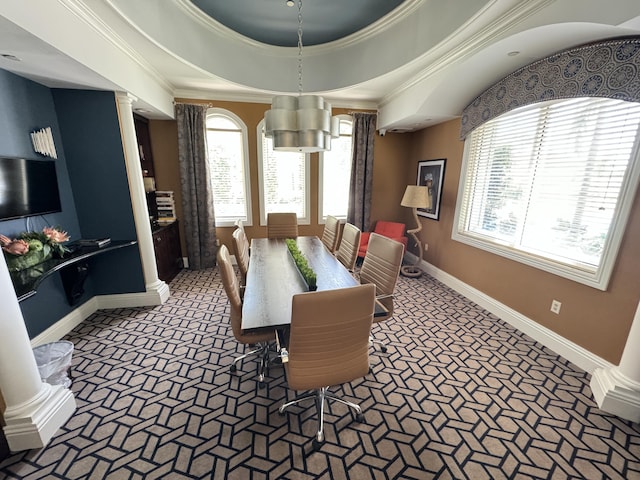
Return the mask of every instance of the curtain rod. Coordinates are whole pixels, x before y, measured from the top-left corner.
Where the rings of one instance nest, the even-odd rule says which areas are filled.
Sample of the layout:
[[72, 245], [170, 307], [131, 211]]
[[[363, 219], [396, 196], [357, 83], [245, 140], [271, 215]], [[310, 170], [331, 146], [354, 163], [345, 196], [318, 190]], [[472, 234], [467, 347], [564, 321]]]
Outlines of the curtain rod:
[[188, 105], [199, 105], [206, 106], [211, 108], [215, 106], [215, 105], [210, 102], [178, 102], [174, 100], [173, 103], [174, 106], [179, 104]]

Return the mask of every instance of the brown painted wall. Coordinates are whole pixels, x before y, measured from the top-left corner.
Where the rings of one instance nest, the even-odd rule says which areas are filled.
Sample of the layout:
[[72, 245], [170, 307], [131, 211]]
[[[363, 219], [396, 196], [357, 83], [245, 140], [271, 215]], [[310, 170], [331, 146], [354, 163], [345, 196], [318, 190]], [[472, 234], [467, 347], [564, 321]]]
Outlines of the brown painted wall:
[[[376, 135], [374, 142], [374, 192], [372, 210], [372, 221], [380, 219], [401, 221], [402, 209], [399, 205], [406, 183], [403, 163], [409, 152], [407, 139], [399, 135], [389, 135], [382, 137]], [[177, 205], [177, 213], [179, 220], [182, 214], [178, 159], [176, 121], [151, 120], [149, 124], [156, 179], [156, 189], [161, 190], [173, 190]], [[256, 125], [263, 119], [265, 111], [270, 108], [268, 104], [177, 99], [186, 103], [206, 103], [213, 107], [224, 108], [239, 116], [247, 126], [249, 151], [252, 207], [252, 226], [245, 227], [248, 237], [266, 237], [267, 231], [266, 226], [259, 226], [259, 201], [257, 139]], [[318, 224], [318, 154], [312, 154], [310, 171], [311, 217], [311, 225], [300, 225], [300, 235], [321, 235], [324, 225]], [[232, 227], [217, 228], [218, 239], [233, 251], [231, 241]], [[351, 110], [333, 108], [334, 115], [347, 113]], [[181, 226], [182, 251], [185, 255], [184, 233]]]
[[[167, 121], [149, 120], [149, 129], [151, 140], [151, 147], [154, 164], [154, 171], [157, 190], [166, 190], [174, 192], [174, 198], [176, 206], [176, 215], [178, 219], [182, 218], [182, 201], [178, 160], [177, 134], [175, 121]], [[183, 225], [179, 224], [181, 235], [182, 251], [186, 252], [184, 240]]]
[[[458, 139], [460, 127], [459, 120], [453, 120], [410, 135], [411, 155], [407, 162], [407, 182], [416, 181], [418, 160], [447, 158], [440, 221], [422, 218], [423, 229], [420, 233], [423, 242], [429, 242], [429, 248], [424, 257], [426, 261], [595, 354], [614, 364], [619, 362], [640, 296], [640, 195], [637, 195], [614, 271], [607, 291], [601, 291], [469, 246], [452, 240], [451, 236], [464, 144]], [[562, 302], [561, 314], [557, 315], [550, 312], [552, 298]]]
[[[382, 137], [376, 134], [374, 141], [374, 170], [371, 221], [371, 228], [379, 220], [395, 221], [404, 223], [413, 216], [405, 216], [409, 209], [399, 206], [408, 183], [415, 184], [416, 179], [407, 180], [407, 161], [411, 156], [410, 144], [408, 135], [388, 134]], [[406, 224], [409, 229], [414, 225]]]

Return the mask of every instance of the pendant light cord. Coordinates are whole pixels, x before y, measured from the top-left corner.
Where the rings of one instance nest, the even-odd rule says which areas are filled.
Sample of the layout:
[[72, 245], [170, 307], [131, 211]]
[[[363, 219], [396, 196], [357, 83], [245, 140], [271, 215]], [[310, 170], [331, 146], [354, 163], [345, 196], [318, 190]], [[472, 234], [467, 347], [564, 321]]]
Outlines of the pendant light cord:
[[298, 0], [298, 94], [302, 95], [303, 90], [302, 79], [303, 81], [302, 58], [302, 53], [303, 45], [302, 40], [303, 30], [302, 7], [302, 0]]

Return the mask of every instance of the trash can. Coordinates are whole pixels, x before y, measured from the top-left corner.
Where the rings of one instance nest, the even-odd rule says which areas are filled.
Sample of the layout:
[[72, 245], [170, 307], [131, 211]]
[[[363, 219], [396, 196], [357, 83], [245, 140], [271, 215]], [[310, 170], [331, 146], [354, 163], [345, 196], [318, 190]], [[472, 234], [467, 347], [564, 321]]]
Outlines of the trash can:
[[59, 341], [42, 345], [34, 348], [33, 351], [40, 376], [43, 381], [52, 385], [62, 385], [69, 388], [71, 384], [70, 370], [74, 346], [72, 342], [68, 341]]

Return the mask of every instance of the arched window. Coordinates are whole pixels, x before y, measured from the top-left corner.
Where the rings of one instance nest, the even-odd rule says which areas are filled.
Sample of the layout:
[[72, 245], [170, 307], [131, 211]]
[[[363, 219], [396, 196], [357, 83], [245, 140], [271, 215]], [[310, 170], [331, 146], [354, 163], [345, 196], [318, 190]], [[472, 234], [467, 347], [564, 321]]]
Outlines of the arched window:
[[208, 154], [210, 166], [216, 221], [216, 226], [233, 226], [237, 220], [242, 220], [245, 225], [251, 225], [250, 179], [249, 174], [247, 128], [240, 118], [227, 110], [216, 108], [212, 108], [207, 111], [206, 123]]
[[309, 205], [309, 160], [307, 154], [300, 152], [290, 152], [274, 151], [272, 145], [272, 139], [264, 136], [264, 119], [257, 126], [259, 183], [260, 195], [260, 219], [261, 225], [266, 225], [266, 217], [268, 213], [279, 212], [293, 212], [297, 214], [299, 224], [310, 224]]
[[453, 234], [453, 239], [602, 290], [606, 289], [615, 261], [640, 174], [638, 147], [640, 120], [640, 103], [595, 97], [556, 100], [525, 106], [501, 115], [477, 127], [466, 139]]
[[319, 160], [319, 184], [318, 215], [319, 223], [323, 223], [327, 215], [331, 215], [341, 220], [347, 220], [348, 201], [352, 161], [352, 117], [348, 115], [339, 115], [340, 125], [340, 134], [338, 138], [332, 139], [330, 151], [320, 153]]

